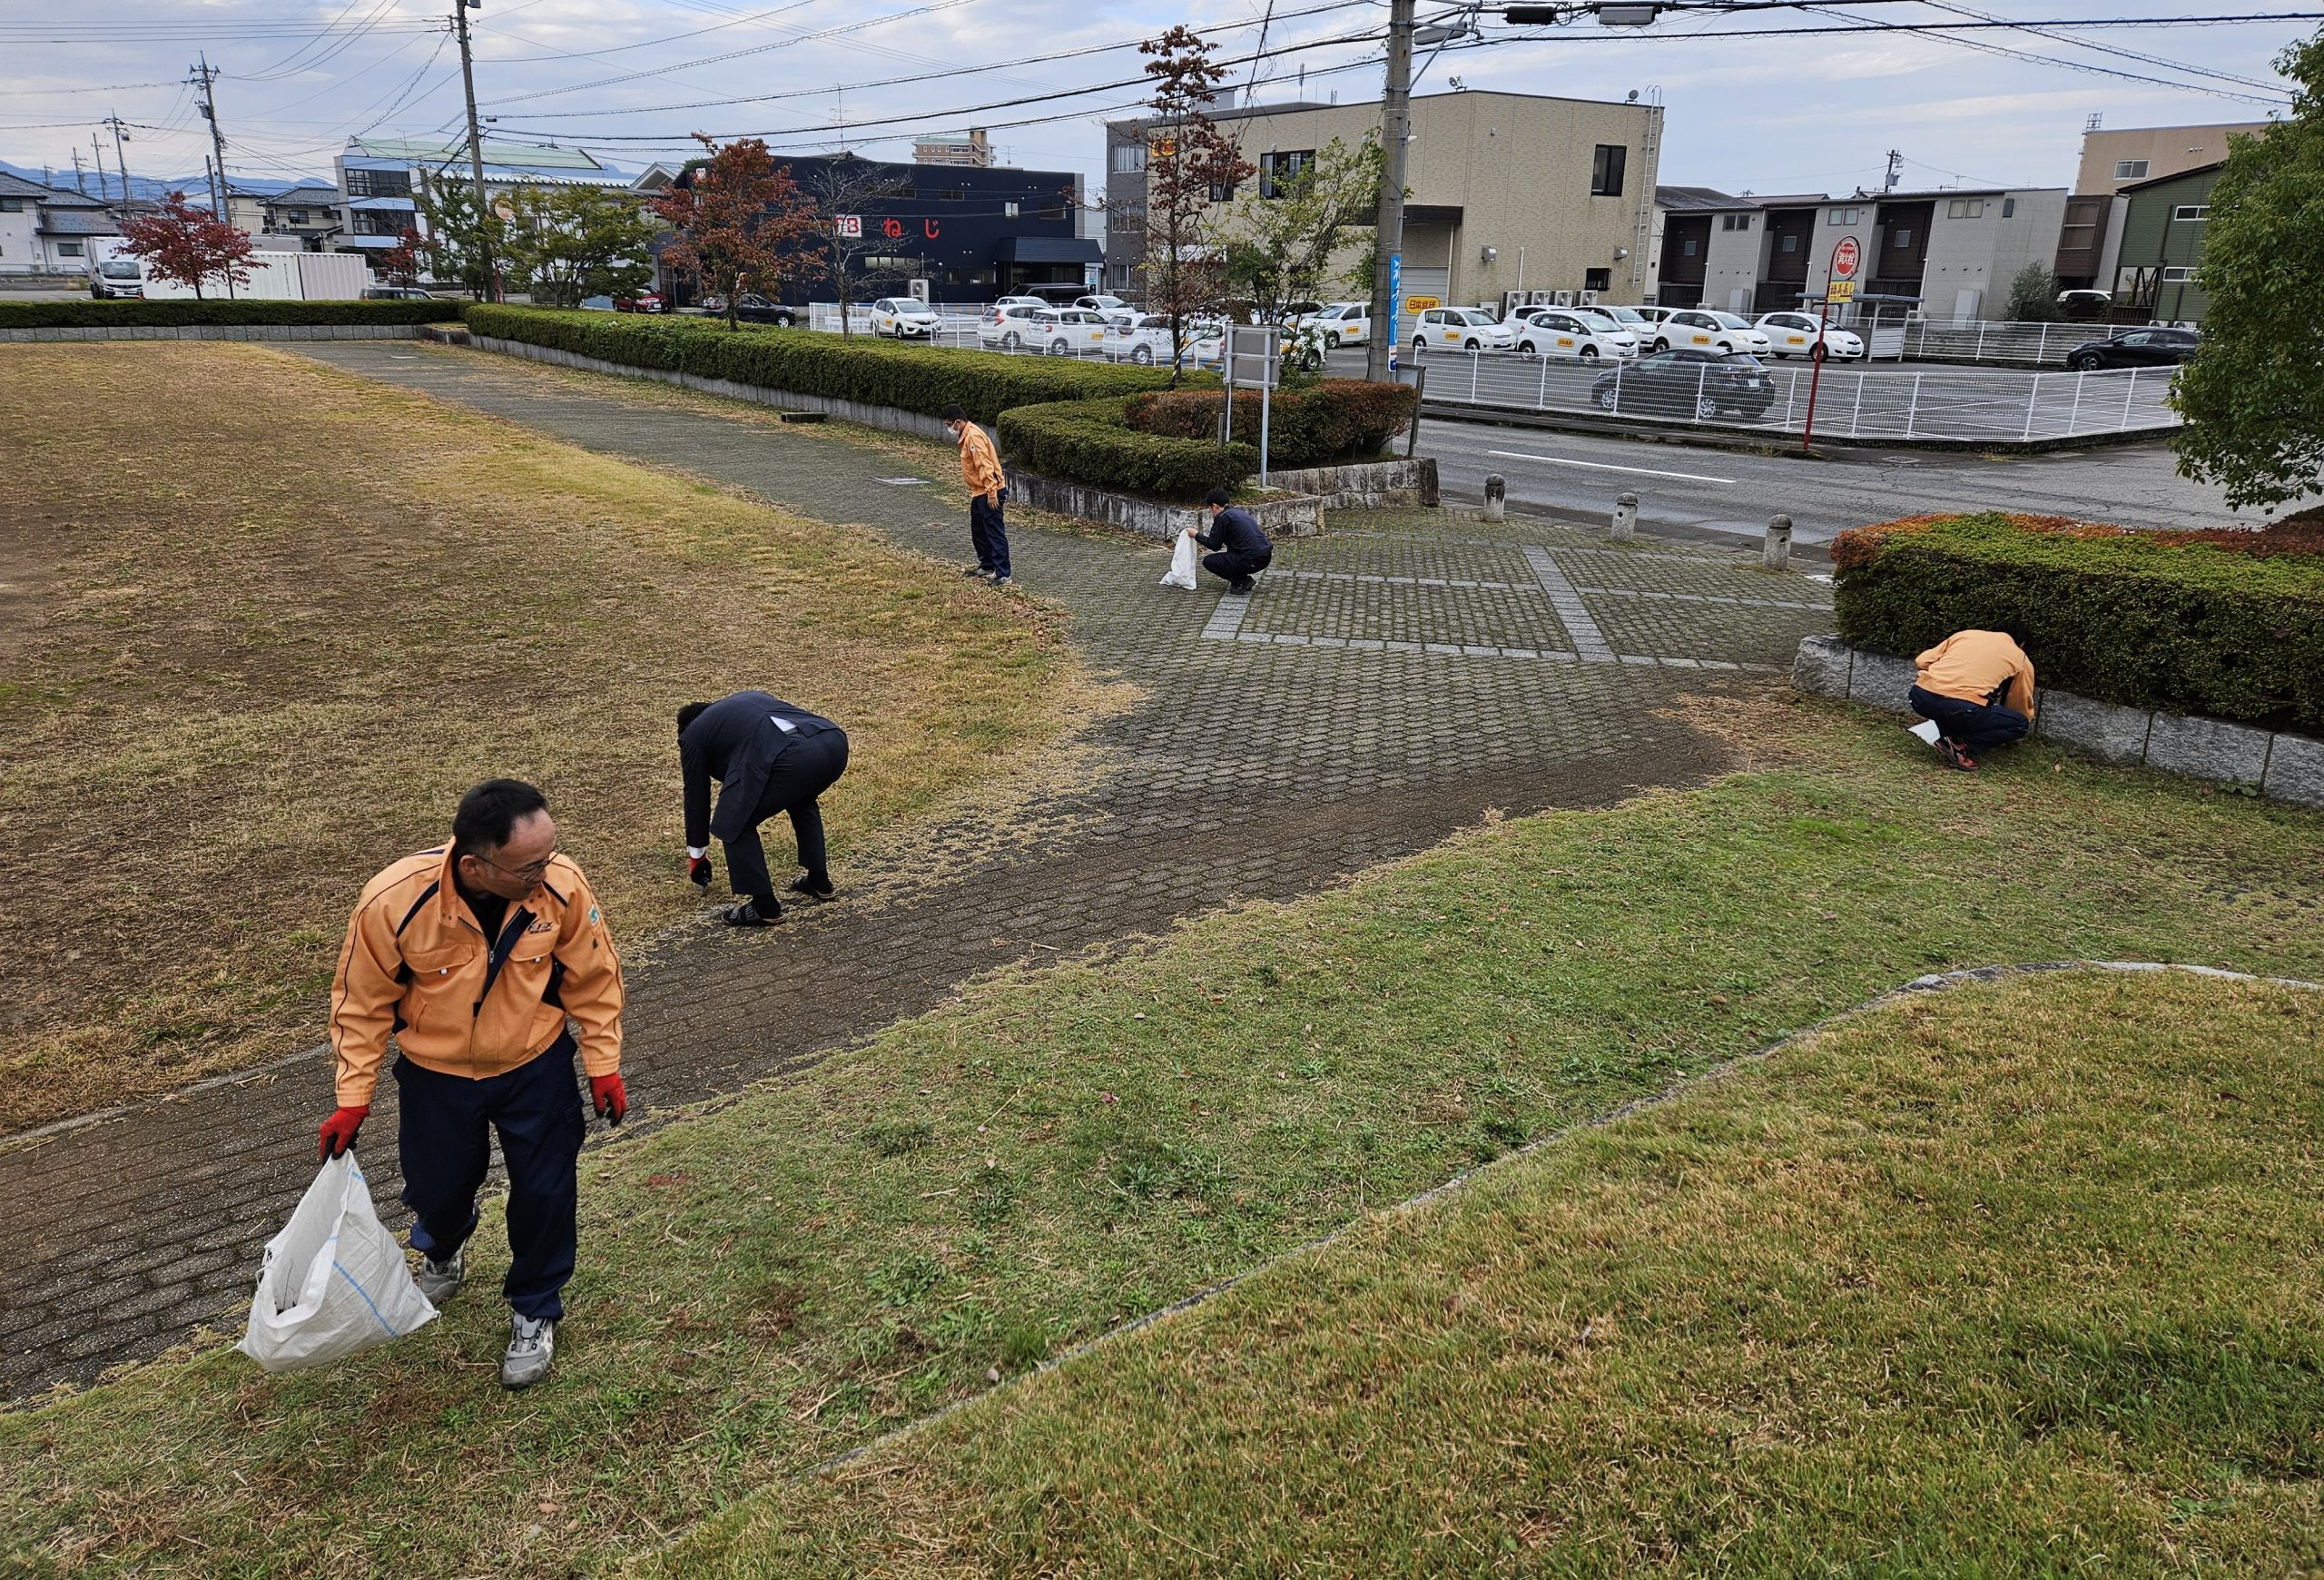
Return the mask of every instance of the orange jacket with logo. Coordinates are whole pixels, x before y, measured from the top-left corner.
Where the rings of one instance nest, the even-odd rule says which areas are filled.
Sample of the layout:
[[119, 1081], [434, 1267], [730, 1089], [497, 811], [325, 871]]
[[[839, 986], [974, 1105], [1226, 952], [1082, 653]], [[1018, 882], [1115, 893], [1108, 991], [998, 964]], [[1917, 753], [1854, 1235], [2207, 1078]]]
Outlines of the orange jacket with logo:
[[2034, 714], [2035, 671], [2032, 662], [2016, 642], [2004, 633], [1973, 629], [1957, 632], [1916, 657], [1918, 686], [1936, 695], [1988, 705], [1998, 692], [2003, 705], [2032, 719]]
[[390, 1033], [413, 1063], [438, 1072], [478, 1080], [516, 1069], [548, 1048], [565, 1030], [568, 1014], [577, 1025], [583, 1066], [590, 1076], [615, 1072], [620, 1064], [623, 987], [619, 961], [586, 879], [575, 863], [557, 854], [530, 894], [509, 905], [499, 939], [487, 940], [455, 885], [449, 846], [418, 853], [390, 865], [367, 884], [350, 923], [332, 990], [329, 1022], [337, 1101], [344, 1107], [370, 1104]]
[[960, 439], [960, 453], [964, 482], [972, 495], [996, 495], [1006, 484], [1006, 476], [991, 440], [980, 425], [971, 421], [963, 424]]

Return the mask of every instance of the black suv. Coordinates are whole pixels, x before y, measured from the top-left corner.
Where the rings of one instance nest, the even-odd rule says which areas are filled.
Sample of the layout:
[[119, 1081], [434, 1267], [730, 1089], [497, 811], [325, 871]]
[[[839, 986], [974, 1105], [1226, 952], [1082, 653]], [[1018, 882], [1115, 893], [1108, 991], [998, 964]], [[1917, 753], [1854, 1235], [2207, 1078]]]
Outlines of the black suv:
[[1697, 349], [1677, 349], [1647, 356], [1600, 375], [1591, 386], [1593, 400], [1602, 410], [1613, 415], [1677, 415], [1709, 420], [1728, 411], [1754, 421], [1766, 416], [1775, 393], [1764, 365], [1748, 352], [1724, 355]]
[[2144, 328], [2122, 332], [2107, 339], [2077, 347], [2066, 356], [2066, 367], [2078, 371], [2138, 367], [2177, 365], [2184, 362], [2196, 351], [2201, 340], [2194, 331], [2171, 328]]
[[794, 328], [798, 321], [798, 309], [773, 302], [756, 293], [744, 293], [735, 303], [735, 318], [741, 321]]

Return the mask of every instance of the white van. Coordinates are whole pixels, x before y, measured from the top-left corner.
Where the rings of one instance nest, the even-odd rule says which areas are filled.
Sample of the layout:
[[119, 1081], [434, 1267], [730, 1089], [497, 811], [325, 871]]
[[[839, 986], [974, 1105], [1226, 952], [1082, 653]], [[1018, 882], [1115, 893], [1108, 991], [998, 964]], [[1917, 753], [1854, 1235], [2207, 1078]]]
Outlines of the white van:
[[112, 298], [142, 298], [145, 292], [141, 267], [135, 260], [123, 257], [91, 263], [90, 286], [92, 296], [101, 300]]

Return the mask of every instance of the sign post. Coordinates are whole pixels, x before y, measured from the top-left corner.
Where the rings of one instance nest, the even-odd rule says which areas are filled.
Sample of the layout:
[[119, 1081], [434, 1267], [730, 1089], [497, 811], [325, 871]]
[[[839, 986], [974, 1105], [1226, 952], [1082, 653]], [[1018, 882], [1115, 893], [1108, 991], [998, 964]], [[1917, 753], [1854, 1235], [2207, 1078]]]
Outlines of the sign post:
[[1854, 279], [1860, 264], [1860, 247], [1855, 236], [1842, 236], [1833, 249], [1825, 296], [1819, 306], [1818, 337], [1811, 350], [1811, 379], [1810, 394], [1803, 430], [1802, 453], [1809, 453], [1821, 370], [1827, 359], [1827, 339], [1830, 306], [1835, 301], [1853, 301]]
[[1237, 389], [1256, 388], [1261, 393], [1258, 479], [1262, 487], [1267, 486], [1269, 467], [1271, 391], [1280, 374], [1281, 332], [1275, 326], [1228, 326], [1225, 370], [1230, 422], [1234, 393]]

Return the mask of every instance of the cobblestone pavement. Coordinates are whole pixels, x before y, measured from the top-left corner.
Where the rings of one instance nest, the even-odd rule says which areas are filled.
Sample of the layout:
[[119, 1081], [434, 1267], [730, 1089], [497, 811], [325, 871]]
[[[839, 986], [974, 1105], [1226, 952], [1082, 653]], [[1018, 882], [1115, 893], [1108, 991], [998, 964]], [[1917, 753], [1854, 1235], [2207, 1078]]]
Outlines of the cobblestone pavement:
[[[705, 922], [663, 939], [633, 973], [627, 1066], [638, 1120], [791, 1068], [943, 1002], [964, 979], [1017, 959], [1042, 960], [1151, 932], [1242, 896], [1289, 898], [1432, 844], [1485, 814], [1608, 803], [1641, 785], [1690, 783], [1720, 767], [1719, 750], [1661, 706], [1708, 686], [1750, 684], [1785, 663], [1800, 636], [1828, 627], [1827, 588], [1805, 577], [1767, 573], [1723, 549], [1622, 544], [1545, 523], [1477, 524], [1413, 510], [1340, 515], [1325, 537], [1286, 543], [1250, 598], [1160, 588], [1167, 551], [1099, 534], [1016, 528], [1018, 579], [1069, 607], [1075, 640], [1094, 667], [1141, 683], [1146, 700], [1054, 755], [1069, 772], [1027, 772], [839, 874], [847, 902], [795, 914], [773, 933], [736, 935]], [[308, 1056], [0, 1146], [0, 1396], [15, 1398], [157, 1353], [204, 1320], [238, 1325], [261, 1246], [312, 1176], [312, 1128], [330, 1105], [325, 1065]], [[897, 453], [718, 417], [479, 354], [382, 342], [306, 347], [329, 363], [524, 423], [555, 437], [736, 485], [803, 513], [955, 561], [967, 552], [965, 511], [938, 455], [917, 484]], [[818, 695], [811, 655], [771, 646], [766, 673], [737, 676], [847, 718], [845, 699]], [[368, 1167], [389, 1205], [396, 1113], [390, 1081], [365, 1130]], [[586, 1319], [587, 1248], [574, 1299]]]

